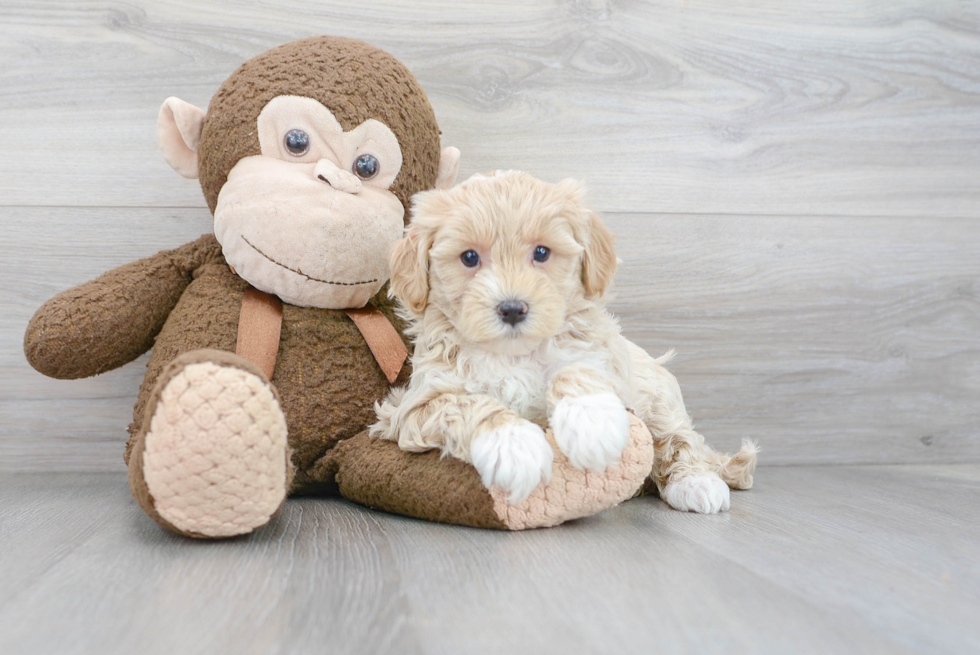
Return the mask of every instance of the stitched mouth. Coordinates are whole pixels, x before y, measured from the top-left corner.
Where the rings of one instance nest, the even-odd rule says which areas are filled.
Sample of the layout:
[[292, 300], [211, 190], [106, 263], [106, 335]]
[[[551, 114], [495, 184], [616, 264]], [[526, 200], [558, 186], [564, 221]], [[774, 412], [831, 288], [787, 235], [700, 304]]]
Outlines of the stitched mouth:
[[311, 281], [332, 285], [345, 286], [353, 286], [375, 283], [379, 280], [373, 279], [364, 281], [352, 282], [345, 282], [324, 280], [313, 277], [296, 268], [293, 268], [277, 261], [249, 242], [245, 236], [241, 235], [243, 241], [259, 254], [269, 261], [287, 270], [303, 277]]

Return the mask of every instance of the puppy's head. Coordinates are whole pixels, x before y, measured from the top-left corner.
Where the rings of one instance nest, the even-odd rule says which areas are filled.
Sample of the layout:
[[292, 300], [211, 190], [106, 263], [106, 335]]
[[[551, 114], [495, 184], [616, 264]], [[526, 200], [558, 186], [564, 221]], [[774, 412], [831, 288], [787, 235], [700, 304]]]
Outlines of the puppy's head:
[[612, 280], [617, 267], [612, 235], [593, 212], [584, 206], [582, 185], [569, 180], [551, 185], [523, 173], [511, 171], [484, 176], [476, 176], [450, 190], [435, 190], [418, 194], [412, 199], [413, 217], [404, 239], [395, 244], [391, 258], [391, 289], [411, 312], [421, 316], [430, 307], [442, 312], [466, 341], [480, 344], [490, 349], [515, 353], [530, 349], [563, 330], [570, 308], [583, 299], [592, 300], [602, 295]]

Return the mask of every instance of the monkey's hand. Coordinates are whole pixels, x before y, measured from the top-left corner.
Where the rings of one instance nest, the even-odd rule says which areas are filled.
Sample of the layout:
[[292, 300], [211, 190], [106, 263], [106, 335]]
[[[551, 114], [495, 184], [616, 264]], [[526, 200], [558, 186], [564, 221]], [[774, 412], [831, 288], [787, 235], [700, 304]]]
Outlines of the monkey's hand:
[[60, 293], [42, 306], [28, 324], [24, 340], [24, 350], [29, 363], [41, 373], [58, 379], [73, 379], [91, 376], [122, 366], [148, 350], [170, 313], [193, 278], [193, 271], [215, 254], [216, 241], [210, 234], [196, 241], [114, 269], [91, 281]]

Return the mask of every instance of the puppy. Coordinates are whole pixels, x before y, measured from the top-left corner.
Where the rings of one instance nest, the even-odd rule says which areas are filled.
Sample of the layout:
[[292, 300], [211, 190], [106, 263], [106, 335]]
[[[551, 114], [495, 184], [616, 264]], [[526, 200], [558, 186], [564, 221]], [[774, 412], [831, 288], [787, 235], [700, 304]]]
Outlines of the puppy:
[[435, 449], [473, 464], [486, 487], [497, 486], [509, 493], [509, 503], [521, 503], [537, 485], [550, 481], [553, 454], [542, 428], [551, 425], [557, 446], [577, 468], [601, 472], [618, 460], [628, 441], [628, 406], [650, 429], [655, 441], [655, 462], [651, 475], [663, 498], [672, 508], [708, 513], [729, 509], [729, 488], [750, 488], [757, 449], [747, 441], [734, 458], [716, 453], [693, 428], [675, 378], [663, 366], [672, 354], [655, 359], [622, 336], [616, 319], [604, 308], [603, 297], [618, 267], [611, 233], [583, 203], [583, 188], [572, 180], [550, 185], [521, 172], [509, 171], [474, 177], [452, 189], [424, 192], [413, 197], [413, 221], [391, 255], [391, 293], [401, 301], [415, 344], [412, 378], [407, 388], [396, 389], [376, 408], [379, 420], [371, 429], [374, 436], [395, 441], [407, 452]]

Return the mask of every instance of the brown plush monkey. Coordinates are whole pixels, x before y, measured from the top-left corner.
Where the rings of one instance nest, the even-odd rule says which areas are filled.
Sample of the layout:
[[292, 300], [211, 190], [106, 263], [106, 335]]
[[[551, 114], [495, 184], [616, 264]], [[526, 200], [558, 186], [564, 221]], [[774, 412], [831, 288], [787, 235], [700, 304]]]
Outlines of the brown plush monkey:
[[438, 126], [426, 96], [412, 74], [391, 55], [357, 40], [322, 37], [288, 43], [247, 61], [224, 82], [205, 112], [176, 98], [167, 99], [160, 111], [158, 137], [165, 159], [185, 177], [198, 177], [214, 219], [214, 234], [119, 268], [50, 299], [34, 316], [24, 338], [29, 362], [46, 376], [78, 379], [111, 370], [154, 348], [134, 412], [126, 454], [132, 491], [142, 508], [162, 526], [185, 535], [214, 538], [247, 533], [266, 524], [290, 494], [337, 493], [372, 506], [434, 520], [501, 528], [549, 525], [592, 512], [631, 496], [642, 482], [649, 434], [636, 430], [637, 470], [631, 473], [630, 456], [613, 476], [565, 477], [556, 461], [556, 484], [570, 485], [572, 504], [548, 505], [544, 490], [517, 509], [483, 488], [473, 468], [458, 461], [440, 461], [437, 454], [409, 455], [390, 443], [370, 440], [363, 430], [375, 420], [373, 405], [390, 386], [408, 382], [407, 345], [387, 294], [387, 252], [403, 231], [408, 200], [415, 192], [453, 184], [460, 154], [453, 147], [440, 151]]

